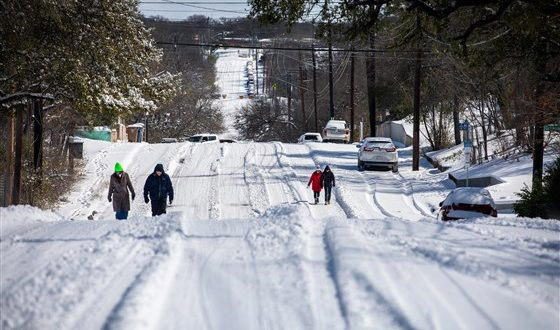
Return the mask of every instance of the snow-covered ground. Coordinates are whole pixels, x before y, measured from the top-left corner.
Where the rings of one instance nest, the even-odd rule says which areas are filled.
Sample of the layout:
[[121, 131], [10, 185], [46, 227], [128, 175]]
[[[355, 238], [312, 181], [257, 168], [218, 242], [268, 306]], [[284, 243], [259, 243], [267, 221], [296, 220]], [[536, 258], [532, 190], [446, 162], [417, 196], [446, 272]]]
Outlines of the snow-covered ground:
[[[397, 328], [558, 329], [560, 322], [560, 223], [553, 221], [506, 218], [469, 220], [450, 223], [437, 222], [430, 208], [445, 196], [448, 183], [425, 164], [420, 172], [410, 171], [410, 149], [400, 150], [401, 169], [398, 175], [388, 171], [357, 172], [355, 145], [258, 143], [218, 144], [111, 144], [85, 140], [86, 166], [81, 181], [54, 213], [22, 206], [0, 209], [0, 311], [1, 328], [52, 329], [267, 329], [342, 329]], [[177, 195], [166, 216], [148, 218], [149, 210], [140, 197], [144, 179], [160, 160], [172, 177]], [[131, 175], [137, 194], [129, 221], [114, 221], [111, 206], [106, 200], [108, 178], [117, 159]], [[315, 164], [331, 165], [337, 178], [332, 205], [311, 205], [312, 192], [305, 186]], [[86, 218], [96, 211], [93, 222]]]

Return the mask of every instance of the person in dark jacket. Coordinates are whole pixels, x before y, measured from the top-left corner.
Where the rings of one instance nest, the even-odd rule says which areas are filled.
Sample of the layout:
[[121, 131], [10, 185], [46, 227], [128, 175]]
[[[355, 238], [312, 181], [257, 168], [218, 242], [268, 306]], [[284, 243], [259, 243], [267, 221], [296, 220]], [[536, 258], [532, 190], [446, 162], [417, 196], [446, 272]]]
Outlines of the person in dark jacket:
[[320, 165], [316, 165], [316, 169], [312, 174], [310, 178], [308, 184], [308, 188], [310, 185], [314, 193], [314, 196], [315, 204], [318, 204], [321, 190], [322, 190], [322, 184], [321, 179], [322, 173], [320, 167]]
[[325, 205], [331, 204], [330, 203], [332, 189], [335, 185], [335, 177], [329, 166], [327, 165], [323, 171], [321, 178], [321, 183], [325, 190]]
[[130, 209], [129, 190], [133, 201], [135, 197], [135, 193], [128, 174], [123, 169], [122, 165], [118, 161], [115, 165], [115, 170], [110, 179], [108, 195], [108, 201], [112, 202], [114, 211], [116, 212], [116, 220], [126, 220]]
[[169, 197], [169, 204], [172, 204], [174, 193], [170, 177], [165, 173], [162, 164], [157, 164], [153, 173], [148, 176], [144, 186], [144, 199], [147, 204], [151, 199], [152, 216], [157, 216], [166, 213], [167, 198]]

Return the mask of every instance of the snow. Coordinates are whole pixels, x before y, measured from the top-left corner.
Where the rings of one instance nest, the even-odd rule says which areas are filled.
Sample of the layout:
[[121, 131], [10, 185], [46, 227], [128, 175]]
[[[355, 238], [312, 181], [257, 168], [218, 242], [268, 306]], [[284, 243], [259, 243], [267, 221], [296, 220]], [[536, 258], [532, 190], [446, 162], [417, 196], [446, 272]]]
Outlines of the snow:
[[461, 328], [556, 329], [558, 325], [559, 227], [556, 222], [528, 219], [495, 221], [483, 219], [444, 223], [428, 219], [413, 222], [396, 219], [347, 219], [342, 215], [326, 216], [325, 206], [312, 206], [306, 203], [290, 203], [269, 207], [261, 216], [220, 221], [194, 220], [187, 213], [175, 213], [153, 219], [137, 216], [124, 223], [110, 220], [41, 222], [52, 213], [19, 206], [11, 211], [26, 213], [34, 218], [35, 227], [16, 240], [2, 240], [1, 317], [3, 328], [68, 328], [149, 329], [196, 328], [259, 329], [268, 327], [289, 328]]

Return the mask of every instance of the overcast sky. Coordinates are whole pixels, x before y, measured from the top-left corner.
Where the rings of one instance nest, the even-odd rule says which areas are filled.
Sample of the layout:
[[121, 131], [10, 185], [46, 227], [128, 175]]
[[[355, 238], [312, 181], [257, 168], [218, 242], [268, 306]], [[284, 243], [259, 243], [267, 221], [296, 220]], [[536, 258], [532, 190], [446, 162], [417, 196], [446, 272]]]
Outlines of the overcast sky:
[[153, 0], [140, 0], [139, 8], [142, 14], [146, 16], [161, 16], [173, 20], [182, 20], [194, 15], [202, 15], [214, 18], [230, 17], [244, 17], [248, 15], [250, 8], [246, 1], [240, 0]]

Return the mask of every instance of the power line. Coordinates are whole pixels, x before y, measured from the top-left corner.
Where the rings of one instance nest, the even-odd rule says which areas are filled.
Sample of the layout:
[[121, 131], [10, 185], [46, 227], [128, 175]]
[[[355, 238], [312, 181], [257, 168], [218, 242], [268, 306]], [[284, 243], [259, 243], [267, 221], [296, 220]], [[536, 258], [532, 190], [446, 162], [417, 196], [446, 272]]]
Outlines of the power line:
[[208, 10], [220, 12], [225, 12], [242, 14], [246, 14], [246, 12], [234, 11], [236, 10], [217, 9], [215, 8], [202, 6], [190, 4], [183, 2], [179, 2], [168, 0], [162, 0], [166, 2], [166, 3], [182, 5], [184, 6], [191, 7], [195, 8]]
[[[173, 10], [153, 9], [143, 9], [140, 11], [145, 12], [158, 12], [177, 13], [199, 13], [218, 12], [231, 12], [233, 11], [219, 10], [221, 9], [205, 10], [195, 10], [197, 9], [189, 10]], [[244, 13], [242, 12], [235, 12], [238, 13]]]
[[173, 3], [168, 2], [146, 1], [141, 1], [138, 3], [143, 4], [174, 5], [193, 5], [191, 4], [198, 5], [247, 5], [247, 2], [235, 2], [213, 1], [200, 2], [194, 1], [173, 1]]
[[[306, 47], [289, 47], [267, 46], [253, 46], [237, 45], [211, 44], [187, 43], [181, 43], [167, 42], [157, 41], [156, 43], [159, 45], [178, 46], [193, 47], [222, 48], [245, 49], [272, 50], [297, 51], [309, 51], [324, 52], [328, 51], [328, 48], [314, 48], [314, 49]], [[352, 52], [363, 53], [414, 53], [418, 51], [414, 50], [403, 50], [381, 49], [361, 49], [333, 48], [332, 51], [335, 52], [344, 52], [348, 53]], [[431, 53], [427, 50], [424, 50], [423, 53]]]

